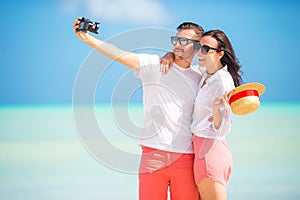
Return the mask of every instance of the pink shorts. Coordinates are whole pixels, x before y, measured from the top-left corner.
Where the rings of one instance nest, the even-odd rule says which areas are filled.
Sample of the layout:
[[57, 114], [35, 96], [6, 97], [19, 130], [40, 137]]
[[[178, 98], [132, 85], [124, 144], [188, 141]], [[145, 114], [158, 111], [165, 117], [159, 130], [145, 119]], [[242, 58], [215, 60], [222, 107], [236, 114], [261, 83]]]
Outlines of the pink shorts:
[[170, 195], [172, 200], [198, 200], [198, 190], [194, 180], [193, 170], [194, 154], [184, 154], [164, 151], [151, 148], [144, 146], [140, 165], [139, 182], [139, 200], [167, 200], [168, 196], [168, 190], [170, 191]]
[[193, 140], [195, 153], [194, 170], [195, 181], [197, 185], [205, 178], [208, 178], [227, 186], [231, 172], [232, 164], [232, 156], [229, 148], [225, 140], [218, 140], [194, 136]]

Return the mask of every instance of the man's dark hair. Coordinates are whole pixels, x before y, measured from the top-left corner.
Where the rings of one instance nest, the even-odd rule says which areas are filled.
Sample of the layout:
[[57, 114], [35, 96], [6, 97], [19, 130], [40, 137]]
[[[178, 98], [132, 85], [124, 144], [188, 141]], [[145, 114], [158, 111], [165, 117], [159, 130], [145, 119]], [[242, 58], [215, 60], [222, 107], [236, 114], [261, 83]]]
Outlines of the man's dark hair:
[[181, 24], [177, 27], [177, 31], [186, 30], [186, 29], [190, 29], [194, 30], [197, 35], [198, 35], [199, 39], [200, 40], [204, 32], [204, 29], [199, 25], [195, 23], [191, 22], [185, 22]]

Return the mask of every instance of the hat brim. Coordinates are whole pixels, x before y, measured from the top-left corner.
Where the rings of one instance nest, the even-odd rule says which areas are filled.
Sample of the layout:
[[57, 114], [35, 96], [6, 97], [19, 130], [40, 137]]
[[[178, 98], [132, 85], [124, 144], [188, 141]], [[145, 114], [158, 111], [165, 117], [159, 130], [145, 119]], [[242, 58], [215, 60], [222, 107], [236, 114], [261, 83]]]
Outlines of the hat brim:
[[260, 83], [246, 83], [248, 84], [244, 84], [237, 87], [233, 89], [233, 95], [241, 91], [246, 90], [257, 90], [259, 95], [259, 96], [263, 94], [264, 93], [266, 89], [264, 85]]

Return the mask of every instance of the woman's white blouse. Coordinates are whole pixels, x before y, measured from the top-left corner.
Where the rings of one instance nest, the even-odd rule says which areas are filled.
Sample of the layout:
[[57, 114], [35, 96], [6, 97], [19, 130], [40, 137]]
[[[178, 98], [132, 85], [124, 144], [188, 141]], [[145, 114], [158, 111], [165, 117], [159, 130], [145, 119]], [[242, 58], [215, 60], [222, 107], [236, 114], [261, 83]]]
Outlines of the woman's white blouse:
[[228, 105], [223, 109], [221, 109], [222, 119], [221, 127], [217, 130], [214, 126], [212, 115], [212, 109], [214, 100], [218, 97], [224, 95], [225, 91], [230, 92], [234, 87], [234, 83], [232, 77], [228, 71], [226, 66], [221, 69], [216, 72], [216, 73], [206, 80], [206, 84], [203, 85], [203, 83], [206, 78], [207, 74], [204, 73], [201, 81], [199, 87], [197, 96], [195, 102], [193, 116], [193, 122], [191, 126], [191, 130], [196, 136], [200, 137], [216, 139], [224, 139], [226, 135], [230, 132], [231, 126], [230, 114], [231, 112], [230, 106]]

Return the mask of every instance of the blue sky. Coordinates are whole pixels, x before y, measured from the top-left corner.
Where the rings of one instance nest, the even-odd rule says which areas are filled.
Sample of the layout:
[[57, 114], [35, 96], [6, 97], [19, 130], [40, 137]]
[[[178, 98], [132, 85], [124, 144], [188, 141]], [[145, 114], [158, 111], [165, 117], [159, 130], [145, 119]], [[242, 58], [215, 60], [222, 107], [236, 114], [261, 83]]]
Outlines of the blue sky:
[[[77, 39], [72, 30], [73, 20], [79, 16], [85, 16], [101, 23], [100, 34], [96, 36], [106, 40], [115, 35], [138, 28], [153, 27], [158, 27], [175, 30], [177, 25], [185, 21], [193, 21], [203, 26], [205, 30], [216, 29], [221, 29], [225, 31], [231, 40], [242, 66], [244, 82], [260, 82], [266, 85], [268, 91], [261, 97], [266, 101], [300, 101], [299, 81], [300, 67], [298, 61], [298, 49], [300, 42], [298, 34], [300, 30], [300, 5], [299, 1], [259, 0], [246, 1], [228, 0], [204, 1], [200, 0], [175, 2], [170, 0], [165, 1], [151, 0], [118, 0], [114, 1], [102, 0], [48, 0], [42, 1], [33, 0], [24, 1], [11, 0], [0, 1], [0, 13], [2, 21], [1, 39], [0, 94], [0, 104], [36, 104], [71, 103], [74, 84], [80, 67], [91, 52], [91, 48]], [[103, 101], [109, 101], [110, 88], [106, 89]], [[120, 70], [121, 66], [116, 66], [115, 72]]]

